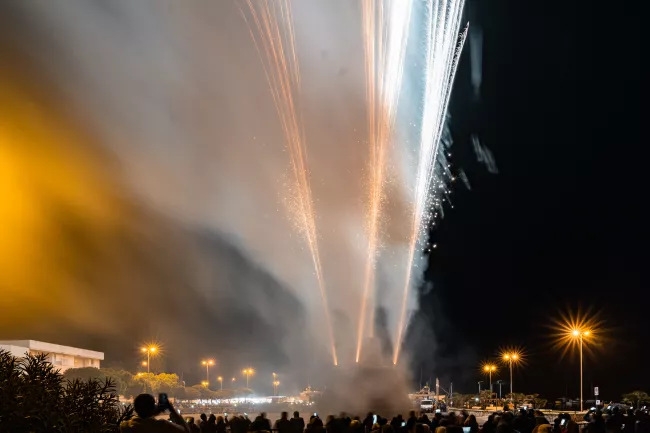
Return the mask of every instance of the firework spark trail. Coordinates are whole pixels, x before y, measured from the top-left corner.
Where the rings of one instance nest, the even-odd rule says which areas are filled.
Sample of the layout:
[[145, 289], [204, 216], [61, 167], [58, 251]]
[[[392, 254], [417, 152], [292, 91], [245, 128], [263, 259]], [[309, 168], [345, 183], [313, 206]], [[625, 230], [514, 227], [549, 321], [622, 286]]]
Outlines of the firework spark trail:
[[374, 291], [375, 263], [378, 249], [381, 212], [381, 206], [384, 199], [384, 188], [387, 150], [393, 131], [401, 86], [412, 0], [362, 0], [362, 19], [364, 43], [370, 160], [370, 182], [368, 219], [366, 222], [368, 234], [368, 244], [361, 309], [358, 325], [356, 362], [359, 362], [365, 327], [368, 323], [371, 337], [374, 330]]
[[426, 40], [426, 59], [424, 101], [420, 146], [415, 188], [408, 258], [401, 310], [393, 362], [397, 363], [403, 336], [406, 326], [405, 322], [407, 301], [411, 280], [415, 249], [433, 215], [428, 211], [431, 205], [431, 191], [434, 186], [436, 178], [437, 157], [452, 85], [458, 61], [467, 33], [467, 26], [458, 37], [460, 22], [464, 0], [429, 0], [427, 4], [427, 14], [428, 22]]
[[[246, 0], [254, 24], [259, 36], [257, 39], [250, 23], [249, 28], [262, 62], [285, 138], [290, 157], [291, 171], [293, 175], [294, 201], [291, 206], [295, 223], [304, 235], [310, 250], [325, 315], [327, 329], [334, 365], [339, 365], [334, 340], [327, 293], [323, 277], [313, 203], [310, 184], [303, 125], [298, 103], [300, 87], [300, 72], [295, 48], [292, 12], [289, 0], [259, 1]], [[242, 10], [245, 21], [249, 22]]]

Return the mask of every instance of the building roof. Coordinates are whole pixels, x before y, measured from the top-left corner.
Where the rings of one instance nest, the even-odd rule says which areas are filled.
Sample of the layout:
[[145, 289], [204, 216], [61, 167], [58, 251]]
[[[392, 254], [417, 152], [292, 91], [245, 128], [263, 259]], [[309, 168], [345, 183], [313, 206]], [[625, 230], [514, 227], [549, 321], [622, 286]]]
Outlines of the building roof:
[[16, 346], [39, 352], [61, 354], [76, 356], [93, 359], [104, 360], [104, 353], [96, 351], [49, 343], [32, 340], [6, 340], [0, 341], [0, 345], [7, 345]]

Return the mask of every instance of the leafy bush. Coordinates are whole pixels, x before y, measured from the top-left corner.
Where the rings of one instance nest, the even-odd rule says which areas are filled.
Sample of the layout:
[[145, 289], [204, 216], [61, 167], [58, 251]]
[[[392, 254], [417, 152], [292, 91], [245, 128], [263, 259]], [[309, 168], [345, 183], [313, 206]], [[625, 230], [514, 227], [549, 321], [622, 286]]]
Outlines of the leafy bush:
[[48, 361], [45, 354], [33, 356], [28, 354], [23, 358], [17, 358], [0, 349], [0, 432], [24, 433], [61, 432], [71, 433], [76, 432], [93, 433], [118, 432], [120, 422], [130, 418], [134, 412], [130, 406], [123, 407], [119, 401], [113, 381], [109, 378], [103, 380], [92, 378], [84, 381], [79, 378], [68, 380]]

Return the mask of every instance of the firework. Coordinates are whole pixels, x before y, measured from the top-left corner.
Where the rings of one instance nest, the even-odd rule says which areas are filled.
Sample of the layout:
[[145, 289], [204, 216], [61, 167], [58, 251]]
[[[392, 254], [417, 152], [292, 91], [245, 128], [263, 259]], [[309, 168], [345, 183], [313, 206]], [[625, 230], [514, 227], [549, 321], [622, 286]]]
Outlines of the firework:
[[[323, 277], [310, 181], [305, 140], [299, 104], [300, 82], [300, 71], [296, 52], [291, 4], [289, 0], [259, 1], [246, 0], [253, 25], [249, 24], [250, 31], [261, 59], [286, 142], [286, 146], [290, 157], [292, 201], [290, 209], [292, 219], [304, 237], [309, 248], [324, 310], [327, 330], [334, 364], [338, 364], [329, 309], [327, 292]], [[242, 9], [244, 19], [249, 22]]]
[[393, 132], [397, 107], [401, 86], [411, 9], [411, 1], [395, 0], [362, 0], [362, 23], [364, 42], [369, 143], [369, 168], [370, 178], [368, 203], [369, 209], [366, 223], [368, 235], [368, 243], [361, 309], [358, 326], [356, 360], [359, 361], [366, 324], [368, 324], [370, 335], [374, 333], [374, 275], [379, 239], [381, 208], [384, 197], [384, 189], [387, 151]]
[[[442, 177], [448, 173], [448, 165], [443, 163], [442, 171], [438, 168], [437, 161], [450, 93], [458, 61], [467, 33], [467, 27], [458, 35], [464, 0], [428, 0], [426, 14], [425, 79], [419, 150], [413, 201], [407, 266], [393, 362], [397, 364], [405, 326], [408, 294], [410, 287], [416, 246], [430, 222], [436, 215], [431, 209], [441, 209], [440, 192], [446, 192]], [[432, 194], [432, 189], [439, 190]]]

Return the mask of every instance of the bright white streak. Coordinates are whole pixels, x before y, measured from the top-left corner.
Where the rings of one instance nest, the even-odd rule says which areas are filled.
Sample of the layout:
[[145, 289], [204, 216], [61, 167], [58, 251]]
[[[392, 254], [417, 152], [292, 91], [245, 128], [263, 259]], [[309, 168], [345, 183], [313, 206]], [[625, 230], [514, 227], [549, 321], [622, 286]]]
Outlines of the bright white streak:
[[459, 56], [467, 33], [467, 28], [458, 36], [459, 27], [463, 8], [464, 0], [428, 0], [427, 5], [427, 19], [428, 19], [425, 54], [426, 60], [424, 101], [417, 173], [415, 186], [409, 251], [401, 310], [393, 361], [395, 365], [398, 360], [404, 332], [406, 327], [405, 319], [407, 302], [411, 281], [415, 249], [421, 237], [423, 229], [423, 221], [428, 222], [431, 217], [428, 211], [430, 203], [431, 191], [434, 182], [437, 157], [451, 90]]
[[370, 168], [369, 214], [366, 222], [368, 233], [368, 244], [361, 310], [359, 317], [357, 341], [356, 362], [359, 362], [366, 323], [368, 323], [371, 337], [374, 330], [375, 293], [374, 281], [375, 264], [379, 243], [381, 208], [384, 197], [384, 188], [387, 152], [393, 133], [398, 102], [401, 88], [411, 11], [412, 0], [362, 0], [362, 10], [366, 79], [366, 89], [370, 154]]

